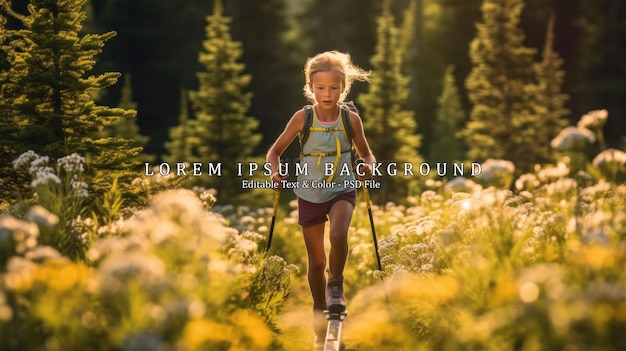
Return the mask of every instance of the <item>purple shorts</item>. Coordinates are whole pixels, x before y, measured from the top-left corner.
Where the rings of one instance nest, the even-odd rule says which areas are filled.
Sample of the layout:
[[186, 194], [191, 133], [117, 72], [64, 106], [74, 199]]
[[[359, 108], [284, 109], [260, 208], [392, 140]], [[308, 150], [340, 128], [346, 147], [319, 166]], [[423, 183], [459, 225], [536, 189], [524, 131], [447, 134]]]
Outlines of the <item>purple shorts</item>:
[[324, 203], [314, 203], [298, 198], [298, 223], [302, 226], [309, 226], [324, 222], [328, 220], [327, 216], [333, 205], [339, 201], [344, 200], [350, 202], [354, 207], [356, 202], [356, 190], [341, 193], [334, 198]]

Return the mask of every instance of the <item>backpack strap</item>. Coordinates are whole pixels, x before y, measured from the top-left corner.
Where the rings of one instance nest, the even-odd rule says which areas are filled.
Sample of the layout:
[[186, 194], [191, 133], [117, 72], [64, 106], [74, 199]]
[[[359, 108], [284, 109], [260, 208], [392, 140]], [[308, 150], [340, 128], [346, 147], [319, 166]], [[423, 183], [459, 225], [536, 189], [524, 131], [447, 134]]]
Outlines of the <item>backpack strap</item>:
[[345, 103], [341, 108], [341, 115], [347, 138], [350, 144], [351, 145], [352, 145], [353, 133], [352, 126], [350, 118], [350, 109], [346, 107], [345, 108]]
[[350, 111], [360, 114], [357, 108], [352, 101], [341, 103], [342, 112], [341, 114], [345, 130], [346, 135], [351, 147], [350, 152], [352, 169], [356, 175], [356, 161], [358, 157], [357, 154], [356, 149], [353, 143], [353, 130], [351, 121], [350, 116]]
[[302, 150], [302, 148], [308, 139], [313, 121], [313, 107], [310, 105], [306, 105], [302, 108], [305, 112], [305, 117], [303, 129], [301, 133], [299, 135], [299, 139], [301, 147]]
[[[351, 160], [354, 169], [356, 157], [356, 152], [353, 143], [353, 133], [352, 124], [350, 118], [350, 111], [355, 111], [358, 115], [358, 110], [352, 102], [344, 102], [340, 104], [341, 114], [340, 127], [330, 128], [313, 127], [314, 117], [314, 113], [312, 105], [305, 105], [303, 109], [305, 113], [305, 117], [303, 129], [299, 135], [300, 149], [300, 156], [301, 160], [305, 156], [318, 156], [318, 167], [321, 161], [321, 157], [325, 156], [336, 155], [335, 170], [341, 153], [350, 152]], [[320, 153], [304, 155], [303, 150], [304, 145], [308, 139], [312, 130], [319, 131], [326, 131], [330, 132], [337, 131], [343, 131], [345, 134], [350, 145], [350, 150], [342, 151], [339, 144], [339, 139], [337, 139], [337, 148], [336, 153]], [[333, 177], [332, 174], [327, 181], [331, 181]]]

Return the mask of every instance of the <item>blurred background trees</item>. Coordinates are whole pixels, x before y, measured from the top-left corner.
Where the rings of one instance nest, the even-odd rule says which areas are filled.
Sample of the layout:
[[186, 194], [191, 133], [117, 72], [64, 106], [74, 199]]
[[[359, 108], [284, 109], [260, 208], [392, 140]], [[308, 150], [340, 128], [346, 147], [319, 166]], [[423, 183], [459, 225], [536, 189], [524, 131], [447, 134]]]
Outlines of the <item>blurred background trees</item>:
[[[377, 22], [376, 52], [371, 61], [372, 66], [371, 85], [368, 92], [361, 95], [358, 101], [363, 107], [364, 130], [371, 148], [378, 162], [384, 163], [383, 169], [393, 162], [401, 165], [405, 163], [418, 164], [423, 160], [418, 153], [421, 139], [417, 132], [417, 126], [414, 116], [414, 112], [406, 109], [406, 104], [409, 93], [409, 77], [401, 73], [403, 56], [397, 54], [400, 42], [397, 28], [389, 5], [390, 1], [386, 0], [384, 4], [383, 11]], [[400, 177], [382, 177], [381, 191], [377, 192], [379, 202], [384, 203], [390, 200], [394, 196], [410, 193], [410, 178]]]

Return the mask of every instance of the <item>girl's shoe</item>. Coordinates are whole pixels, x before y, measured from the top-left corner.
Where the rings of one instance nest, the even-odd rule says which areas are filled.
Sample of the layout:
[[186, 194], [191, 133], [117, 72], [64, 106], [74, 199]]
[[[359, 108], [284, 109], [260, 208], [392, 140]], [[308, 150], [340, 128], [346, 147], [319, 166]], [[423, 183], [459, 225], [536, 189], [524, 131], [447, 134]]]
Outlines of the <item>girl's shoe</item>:
[[334, 313], [338, 313], [346, 311], [346, 302], [344, 296], [342, 280], [338, 281], [333, 281], [328, 283], [326, 291], [327, 304], [327, 308], [329, 312]]

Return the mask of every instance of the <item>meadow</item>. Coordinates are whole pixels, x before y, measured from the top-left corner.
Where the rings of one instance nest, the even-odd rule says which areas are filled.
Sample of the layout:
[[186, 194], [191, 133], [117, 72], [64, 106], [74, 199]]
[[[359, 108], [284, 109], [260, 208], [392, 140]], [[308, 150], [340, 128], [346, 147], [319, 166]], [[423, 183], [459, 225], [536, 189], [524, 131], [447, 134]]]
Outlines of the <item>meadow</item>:
[[[271, 252], [265, 253], [272, 209], [247, 206], [217, 205], [214, 189], [170, 189], [150, 195], [150, 189], [168, 182], [167, 177], [138, 178], [133, 184], [145, 195], [148, 206], [126, 207], [116, 184], [86, 212], [90, 186], [81, 178], [85, 160], [76, 154], [55, 161], [29, 151], [12, 164], [30, 177], [33, 196], [13, 206], [3, 206], [0, 218], [0, 350], [308, 350], [313, 341], [310, 326], [311, 303], [306, 284], [306, 256], [294, 204], [279, 210]], [[564, 153], [557, 163], [536, 167], [533, 172], [515, 176], [512, 162], [492, 159], [483, 163], [483, 174], [478, 178], [426, 179], [419, 194], [372, 207], [383, 271], [378, 271], [366, 205], [360, 192], [349, 233], [350, 253], [345, 275], [349, 314], [343, 331], [346, 350], [626, 350], [626, 186], [626, 152], [609, 148], [581, 166], [574, 153]]]

